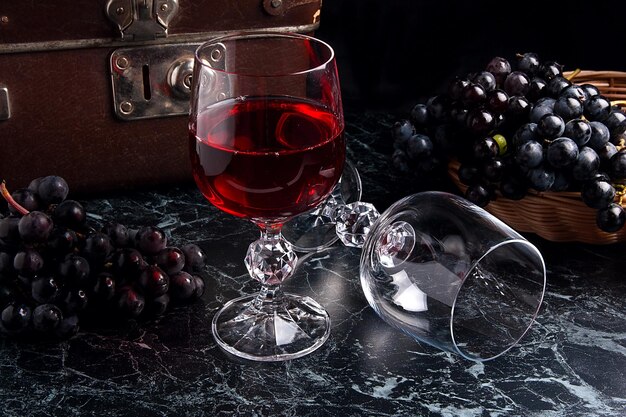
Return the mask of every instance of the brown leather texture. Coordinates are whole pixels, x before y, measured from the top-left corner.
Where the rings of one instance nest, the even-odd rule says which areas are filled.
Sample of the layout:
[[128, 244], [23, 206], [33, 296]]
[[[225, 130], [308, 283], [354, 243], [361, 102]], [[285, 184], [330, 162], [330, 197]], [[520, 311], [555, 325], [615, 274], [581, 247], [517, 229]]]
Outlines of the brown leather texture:
[[[89, 194], [175, 184], [192, 180], [188, 152], [187, 115], [128, 121], [120, 120], [114, 113], [109, 59], [116, 46], [67, 49], [31, 50], [20, 52], [6, 52], [6, 47], [14, 43], [58, 41], [118, 36], [120, 31], [105, 17], [105, 0], [55, 1], [32, 0], [28, 2], [0, 2], [0, 86], [9, 90], [11, 117], [7, 120], [0, 120], [0, 180], [5, 179], [9, 190], [24, 187], [34, 178], [51, 174], [64, 176], [74, 194]], [[293, 6], [282, 15], [272, 15], [264, 11], [262, 0], [204, 0], [198, 1], [180, 0], [180, 12], [170, 24], [170, 33], [192, 33], [292, 25], [309, 25], [316, 9], [318, 20], [321, 1], [314, 2], [297, 0], [281, 3], [284, 7]], [[131, 41], [123, 47], [134, 46]], [[169, 36], [163, 42], [172, 42]]]

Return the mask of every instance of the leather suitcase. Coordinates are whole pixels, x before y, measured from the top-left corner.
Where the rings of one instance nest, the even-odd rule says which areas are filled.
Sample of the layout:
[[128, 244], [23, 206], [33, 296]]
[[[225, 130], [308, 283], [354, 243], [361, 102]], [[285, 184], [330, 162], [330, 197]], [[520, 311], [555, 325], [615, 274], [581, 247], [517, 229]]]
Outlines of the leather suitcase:
[[91, 193], [180, 183], [192, 179], [188, 156], [187, 118], [194, 48], [209, 37], [244, 29], [268, 29], [313, 34], [319, 25], [322, 0], [114, 0], [0, 1], [0, 179], [6, 180], [8, 189], [18, 189], [37, 177], [51, 174], [63, 176], [68, 182], [72, 193]]

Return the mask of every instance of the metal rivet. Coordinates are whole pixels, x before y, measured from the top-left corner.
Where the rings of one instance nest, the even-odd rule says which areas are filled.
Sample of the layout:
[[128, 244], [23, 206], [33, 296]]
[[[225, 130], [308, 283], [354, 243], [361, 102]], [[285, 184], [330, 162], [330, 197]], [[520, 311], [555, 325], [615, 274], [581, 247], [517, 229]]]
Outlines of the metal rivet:
[[0, 22], [4, 24], [8, 23], [9, 21], [9, 20], [8, 16], [1, 16], [0, 18]]
[[160, 10], [164, 12], [168, 10], [169, 8], [168, 4], [164, 3], [162, 5], [161, 3]]
[[132, 103], [128, 102], [129, 101], [125, 101], [120, 104], [120, 111], [125, 114], [129, 114], [133, 111], [133, 107]]
[[125, 56], [121, 56], [117, 58], [116, 63], [117, 67], [121, 69], [126, 69], [129, 65], [129, 60]]
[[183, 83], [186, 87], [191, 88], [192, 84], [192, 74], [189, 74], [185, 76], [183, 80]]
[[122, 7], [118, 7], [116, 10], [116, 14], [119, 15], [121, 15], [125, 13], [125, 9]]
[[215, 49], [212, 51], [210, 56], [213, 61], [218, 61], [221, 59], [222, 53], [220, 49]]
[[278, 8], [282, 6], [282, 0], [271, 0], [270, 5], [274, 8]]

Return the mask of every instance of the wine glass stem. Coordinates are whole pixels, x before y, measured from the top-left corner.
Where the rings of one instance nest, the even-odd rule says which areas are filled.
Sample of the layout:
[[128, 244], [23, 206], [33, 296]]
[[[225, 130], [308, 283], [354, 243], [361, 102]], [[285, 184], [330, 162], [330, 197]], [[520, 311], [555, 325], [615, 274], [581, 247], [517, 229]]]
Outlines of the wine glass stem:
[[261, 233], [260, 237], [249, 246], [245, 261], [246, 266], [252, 278], [258, 280], [263, 286], [262, 293], [266, 293], [269, 298], [274, 299], [280, 295], [280, 284], [286, 279], [293, 274], [295, 268], [297, 263], [297, 256], [293, 249], [291, 244], [284, 239], [281, 233], [281, 225], [261, 223], [259, 225]]
[[272, 305], [276, 306], [281, 305], [284, 301], [284, 295], [280, 285], [267, 285], [263, 284], [252, 305], [258, 310], [262, 310], [263, 306]]

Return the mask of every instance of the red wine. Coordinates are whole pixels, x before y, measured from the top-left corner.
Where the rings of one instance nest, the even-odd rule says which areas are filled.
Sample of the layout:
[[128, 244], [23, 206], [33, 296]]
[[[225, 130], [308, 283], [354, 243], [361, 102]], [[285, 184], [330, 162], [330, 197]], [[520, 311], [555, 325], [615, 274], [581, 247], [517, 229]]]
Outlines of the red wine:
[[190, 152], [194, 179], [205, 197], [219, 209], [236, 216], [259, 220], [281, 221], [311, 209], [327, 197], [340, 178], [345, 161], [345, 145], [343, 131], [343, 121], [325, 108], [311, 102], [281, 97], [264, 97], [260, 98], [231, 99], [215, 104], [199, 115], [196, 122], [191, 124], [190, 135]]

